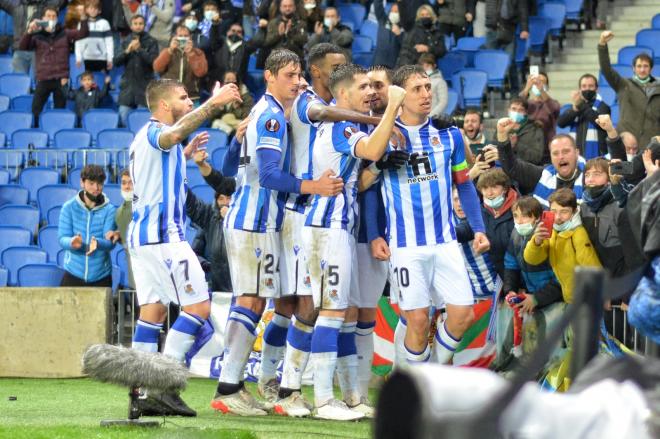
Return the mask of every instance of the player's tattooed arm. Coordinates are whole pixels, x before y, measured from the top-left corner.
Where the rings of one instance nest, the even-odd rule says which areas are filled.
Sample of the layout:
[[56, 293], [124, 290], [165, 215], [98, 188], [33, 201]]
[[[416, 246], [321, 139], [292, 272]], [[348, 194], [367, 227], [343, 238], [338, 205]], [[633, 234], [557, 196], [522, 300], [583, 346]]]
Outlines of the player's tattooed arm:
[[333, 106], [324, 105], [319, 103], [315, 103], [309, 108], [308, 113], [309, 118], [314, 121], [335, 122], [344, 121], [348, 121], [365, 124], [376, 125], [381, 121], [381, 117], [375, 117], [363, 114], [355, 111], [343, 109]]
[[384, 154], [391, 136], [394, 126], [395, 119], [398, 114], [399, 107], [402, 103], [406, 93], [402, 88], [395, 86], [389, 86], [388, 94], [389, 94], [388, 104], [383, 117], [370, 136], [359, 140], [355, 148], [355, 153], [358, 157], [374, 161], [379, 160]]

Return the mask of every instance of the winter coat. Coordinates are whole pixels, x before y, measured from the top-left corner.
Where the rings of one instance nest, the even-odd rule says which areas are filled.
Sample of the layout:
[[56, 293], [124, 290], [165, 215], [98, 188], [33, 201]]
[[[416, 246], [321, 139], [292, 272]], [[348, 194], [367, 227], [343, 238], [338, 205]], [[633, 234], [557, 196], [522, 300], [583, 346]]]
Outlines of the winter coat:
[[90, 60], [112, 62], [114, 55], [114, 41], [109, 23], [100, 17], [95, 20], [88, 20], [89, 33], [89, 37], [76, 41], [75, 46], [75, 58], [78, 63], [84, 60]]
[[[549, 145], [549, 143], [556, 134], [556, 130], [557, 120], [559, 116], [560, 109], [560, 105], [558, 101], [554, 99], [543, 100], [529, 99], [527, 112], [530, 119], [539, 122], [543, 124], [544, 140], [544, 145]], [[546, 147], [547, 157], [545, 158], [549, 158], [549, 152]]]
[[547, 162], [543, 159], [550, 156], [546, 152], [547, 148], [545, 143], [543, 129], [533, 121], [527, 120], [517, 131], [512, 133], [512, 137], [511, 141], [518, 158], [527, 162], [537, 165], [542, 165]]
[[[515, 32], [515, 25], [519, 23], [520, 25], [521, 31], [528, 31], [528, 5], [526, 0], [490, 0], [486, 0], [486, 14], [485, 21], [486, 27], [492, 30], [495, 30], [502, 26], [513, 29]], [[507, 1], [510, 15], [508, 19], [501, 17], [502, 1]]]
[[538, 265], [549, 259], [551, 267], [561, 286], [563, 299], [568, 303], [573, 303], [574, 269], [579, 266], [601, 267], [600, 261], [584, 227], [579, 226], [575, 229], [562, 232], [552, 231], [551, 237], [543, 241], [540, 246], [536, 245], [534, 239], [530, 239], [525, 248], [524, 258], [527, 263], [534, 265]]
[[120, 105], [131, 106], [146, 105], [146, 100], [145, 93], [147, 84], [154, 78], [153, 67], [153, 63], [158, 55], [158, 44], [156, 40], [147, 33], [143, 32], [138, 35], [140, 42], [140, 48], [127, 54], [126, 49], [132, 40], [130, 36], [126, 38], [121, 45], [120, 49], [116, 55], [113, 62], [116, 67], [124, 66], [125, 70], [121, 78], [120, 85], [120, 92], [118, 101]]
[[510, 188], [503, 205], [496, 211], [486, 206], [482, 206], [482, 214], [487, 237], [490, 243], [490, 248], [489, 252], [491, 261], [500, 277], [504, 278], [504, 261], [505, 255], [514, 226], [513, 216], [511, 208], [517, 198], [517, 194], [514, 189]]
[[21, 39], [25, 32], [30, 21], [36, 18], [40, 19], [43, 15], [43, 8], [46, 6], [53, 6], [59, 10], [65, 0], [56, 0], [46, 1], [41, 4], [34, 4], [35, 8], [32, 12], [26, 0], [0, 0], [0, 10], [2, 10], [12, 17], [13, 25], [13, 44], [12, 46], [14, 50], [24, 50], [19, 48]]
[[[636, 81], [630, 78], [623, 78], [617, 71], [612, 68], [607, 45], [603, 46], [598, 45], [598, 50], [600, 69], [608, 83], [616, 91], [620, 109], [620, 119], [617, 125], [617, 132], [628, 131], [635, 135], [640, 145], [644, 147], [649, 144], [652, 137], [660, 133], [660, 81], [652, 77], [649, 83], [644, 87]], [[645, 87], [648, 93], [645, 92]]]
[[374, 56], [373, 65], [382, 65], [390, 68], [394, 68], [400, 51], [403, 34], [403, 27], [401, 27], [401, 34], [397, 36], [391, 29], [392, 25], [389, 21], [388, 17], [385, 12], [382, 2], [375, 1], [374, 6], [375, 14], [379, 24]]
[[[154, 0], [149, 12], [154, 15], [155, 19], [151, 27], [147, 32], [156, 40], [160, 46], [167, 47], [171, 38], [171, 33], [173, 22], [175, 0], [163, 0], [163, 5], [162, 9], [158, 7], [159, 0]], [[139, 6], [134, 12], [129, 5], [123, 5], [123, 9], [126, 20], [126, 22], [130, 24], [131, 20], [134, 15], [141, 14]], [[144, 20], [148, 21], [147, 16]]]
[[308, 39], [308, 35], [306, 29], [306, 21], [294, 17], [292, 26], [289, 32], [282, 35], [279, 34], [279, 24], [285, 20], [279, 15], [278, 17], [269, 21], [264, 45], [268, 53], [275, 49], [289, 49], [298, 55], [302, 60], [304, 57], [304, 48]]
[[444, 39], [444, 35], [435, 22], [430, 28], [425, 28], [420, 22], [416, 22], [414, 27], [410, 31], [405, 33], [403, 38], [398, 60], [397, 66], [412, 64], [417, 64], [421, 53], [415, 49], [415, 45], [422, 44], [428, 46], [429, 52], [437, 59], [441, 57], [446, 53], [446, 49]]
[[160, 74], [162, 79], [173, 79], [182, 82], [185, 86], [190, 98], [194, 100], [200, 98], [200, 80], [208, 71], [208, 64], [204, 52], [198, 48], [194, 48], [187, 54], [183, 51], [179, 49], [173, 50], [166, 48], [161, 51], [159, 56], [154, 60], [153, 65], [154, 71]]
[[75, 101], [75, 110], [79, 120], [82, 120], [83, 114], [93, 108], [97, 108], [100, 106], [101, 102], [108, 94], [109, 83], [105, 83], [101, 89], [97, 86], [86, 92], [82, 86], [75, 90], [69, 89], [67, 91], [67, 98]]
[[[310, 36], [306, 47], [308, 51], [317, 44], [322, 43], [331, 43], [349, 51], [350, 51], [353, 40], [353, 32], [348, 26], [338, 23], [330, 32], [326, 27], [320, 35], [313, 32]], [[350, 53], [346, 54], [350, 57]]]
[[466, 0], [445, 0], [442, 4], [435, 3], [433, 6], [435, 11], [438, 16], [438, 23], [461, 27], [465, 26], [466, 22], [465, 15], [467, 11], [466, 6]]
[[605, 102], [601, 102], [596, 111], [592, 109], [594, 102], [588, 102], [582, 101], [578, 107], [577, 111], [572, 107], [561, 113], [557, 121], [557, 125], [562, 128], [569, 127], [577, 120], [576, 135], [576, 144], [583, 155], [585, 150], [585, 143], [590, 123], [594, 124], [598, 133], [599, 153], [604, 156], [607, 152], [607, 146], [606, 142], [607, 136], [606, 132], [599, 127], [595, 122], [596, 118], [600, 115], [607, 114], [611, 114], [611, 109]]
[[[90, 209], [85, 206], [83, 199], [83, 190], [78, 195], [66, 202], [62, 207], [59, 219], [58, 235], [60, 246], [66, 250], [63, 267], [69, 273], [89, 283], [97, 281], [111, 275], [112, 269], [110, 253], [115, 244], [105, 238], [106, 233], [115, 229], [115, 208], [105, 195], [102, 203]], [[71, 246], [71, 242], [76, 235], [81, 235], [83, 244], [80, 249], [74, 250]], [[93, 236], [97, 241], [97, 250], [89, 256], [87, 254], [90, 241]]]
[[505, 270], [503, 290], [505, 294], [511, 291], [517, 292], [520, 288], [524, 288], [531, 293], [535, 293], [543, 289], [549, 282], [556, 281], [556, 279], [548, 261], [546, 261], [538, 265], [532, 265], [526, 262], [524, 258], [524, 251], [527, 244], [532, 235], [525, 237], [521, 235], [514, 229], [511, 235], [504, 259]]
[[40, 81], [65, 78], [69, 78], [69, 48], [70, 44], [77, 40], [87, 37], [89, 33], [87, 20], [80, 21], [80, 28], [75, 30], [62, 28], [58, 23], [53, 33], [44, 30], [31, 34], [26, 31], [20, 41], [19, 49], [27, 51], [35, 50], [36, 75], [36, 79]]

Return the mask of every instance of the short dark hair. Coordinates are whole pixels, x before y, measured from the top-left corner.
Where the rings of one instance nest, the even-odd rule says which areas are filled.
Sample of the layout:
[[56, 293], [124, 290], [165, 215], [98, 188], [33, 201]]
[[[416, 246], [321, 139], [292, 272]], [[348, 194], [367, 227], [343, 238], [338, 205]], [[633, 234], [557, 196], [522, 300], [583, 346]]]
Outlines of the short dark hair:
[[381, 71], [385, 72], [387, 78], [390, 83], [394, 82], [393, 81], [394, 71], [390, 68], [386, 66], [382, 65], [373, 65], [367, 70], [370, 72], [374, 72]]
[[435, 56], [430, 53], [426, 52], [421, 54], [418, 60], [418, 64], [426, 63], [428, 64], [432, 64], [435, 66], [437, 62]]
[[94, 79], [94, 75], [92, 71], [87, 70], [80, 74], [80, 79], [82, 79], [86, 77], [92, 77], [90, 78]]
[[42, 17], [46, 12], [47, 11], [53, 11], [57, 14], [59, 15], [59, 11], [57, 7], [50, 5], [46, 6], [45, 6], [42, 11]]
[[[585, 165], [584, 174], [589, 170], [594, 169], [598, 169], [607, 173], [609, 172], [609, 161], [602, 157], [597, 157], [587, 161]], [[609, 178], [609, 173], [608, 176]]]
[[509, 103], [509, 107], [514, 104], [518, 104], [522, 106], [524, 108], [526, 112], [528, 112], [528, 108], [529, 106], [527, 100], [517, 97], [513, 98], [512, 98]]
[[155, 103], [176, 88], [185, 88], [184, 84], [176, 80], [170, 79], [156, 79], [149, 82], [146, 89], [146, 97], [147, 105], [150, 111], [154, 111], [155, 107], [151, 108]]
[[590, 78], [594, 80], [595, 82], [596, 87], [598, 88], [598, 81], [597, 77], [592, 74], [588, 73], [584, 74], [579, 78], [578, 84], [578, 88], [580, 86], [583, 79]]
[[102, 184], [105, 183], [106, 177], [105, 171], [101, 166], [93, 164], [83, 166], [80, 176], [81, 180], [88, 180]]
[[570, 207], [574, 210], [578, 209], [577, 208], [577, 199], [575, 194], [572, 189], [566, 188], [561, 188], [552, 193], [548, 199], [549, 204], [556, 203], [563, 207]]
[[212, 0], [206, 0], [202, 5], [202, 10], [207, 6], [213, 6], [217, 9], [219, 10], [218, 3]]
[[545, 71], [540, 71], [539, 74], [539, 76], [543, 76], [544, 77], [546, 81], [546, 85], [549, 87], [550, 84], [548, 75], [547, 74]]
[[177, 24], [172, 35], [175, 36], [178, 29], [183, 29], [190, 35], [192, 35], [192, 33], [188, 27], [182, 22], [179, 22], [178, 26]]
[[218, 196], [222, 195], [227, 196], [232, 196], [236, 189], [236, 181], [233, 177], [228, 177], [223, 179], [219, 186], [218, 186], [215, 194], [215, 198], [217, 201]]
[[136, 14], [131, 17], [130, 22], [131, 22], [137, 19], [141, 19], [146, 22], [146, 21], [145, 17], [141, 14]]
[[420, 65], [404, 65], [397, 69], [394, 74], [392, 84], [400, 87], [405, 88], [405, 84], [410, 77], [414, 75], [419, 75], [425, 77], [429, 77], [424, 70]]
[[633, 58], [632, 63], [633, 68], [636, 64], [638, 60], [646, 61], [650, 64], [650, 68], [653, 68], [654, 64], [654, 61], [652, 57], [651, 57], [646, 53], [641, 53], [639, 54]]
[[265, 65], [264, 70], [270, 71], [272, 74], [277, 75], [281, 69], [285, 67], [290, 64], [301, 66], [301, 61], [297, 54], [289, 50], [285, 49], [278, 49], [272, 51], [265, 61]]
[[129, 168], [124, 168], [121, 172], [120, 174], [120, 178], [124, 176], [126, 176], [130, 177], [130, 172]]
[[479, 117], [479, 121], [482, 122], [483, 118], [481, 113], [478, 109], [473, 107], [470, 107], [466, 109], [464, 117], [470, 114], [474, 114], [478, 116]]
[[328, 54], [338, 54], [345, 55], [345, 52], [338, 46], [334, 44], [330, 43], [320, 43], [315, 45], [310, 49], [308, 57], [308, 61], [309, 65], [314, 65], [318, 66], [319, 63], [323, 61]]
[[493, 168], [488, 170], [481, 175], [477, 181], [477, 189], [482, 190], [489, 187], [502, 186], [504, 187], [505, 191], [508, 191], [511, 186], [511, 180], [504, 171], [500, 168]]
[[556, 134], [548, 143], [548, 150], [550, 150], [550, 144], [556, 140], [563, 139], [567, 139], [571, 143], [573, 147], [577, 149], [578, 147], [576, 143], [574, 138], [569, 134], [565, 133], [559, 133], [561, 134]]
[[366, 69], [356, 64], [345, 64], [340, 66], [331, 73], [329, 80], [329, 89], [335, 97], [339, 86], [345, 82], [352, 81], [356, 75], [364, 74], [368, 73]]
[[522, 215], [529, 216], [536, 218], [540, 218], [542, 214], [543, 208], [541, 204], [538, 200], [531, 196], [525, 196], [516, 200], [512, 206], [512, 211], [519, 210]]

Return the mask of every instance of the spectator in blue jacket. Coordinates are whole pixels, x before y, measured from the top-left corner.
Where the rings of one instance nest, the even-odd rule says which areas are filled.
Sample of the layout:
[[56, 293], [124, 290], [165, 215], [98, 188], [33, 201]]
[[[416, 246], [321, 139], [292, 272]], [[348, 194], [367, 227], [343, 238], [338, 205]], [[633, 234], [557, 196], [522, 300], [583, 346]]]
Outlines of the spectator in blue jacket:
[[111, 277], [112, 267], [110, 256], [114, 243], [104, 237], [109, 232], [116, 229], [115, 222], [115, 208], [102, 192], [106, 175], [102, 167], [95, 165], [86, 165], [81, 172], [81, 191], [73, 198], [64, 204], [60, 214], [58, 235], [60, 244], [66, 251], [64, 262], [65, 273], [62, 280], [61, 286], [98, 286], [111, 287], [112, 283]]

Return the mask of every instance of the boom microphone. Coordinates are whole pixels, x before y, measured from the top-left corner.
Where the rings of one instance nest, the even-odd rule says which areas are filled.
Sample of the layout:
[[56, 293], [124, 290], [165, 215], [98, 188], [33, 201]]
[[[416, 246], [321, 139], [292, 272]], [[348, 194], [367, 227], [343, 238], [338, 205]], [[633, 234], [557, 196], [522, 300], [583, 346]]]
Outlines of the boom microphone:
[[187, 382], [188, 370], [181, 364], [175, 360], [162, 354], [146, 352], [105, 344], [97, 344], [89, 347], [83, 355], [82, 361], [83, 373], [98, 381], [134, 388], [138, 387], [152, 391], [161, 392], [179, 391], [185, 389]]

